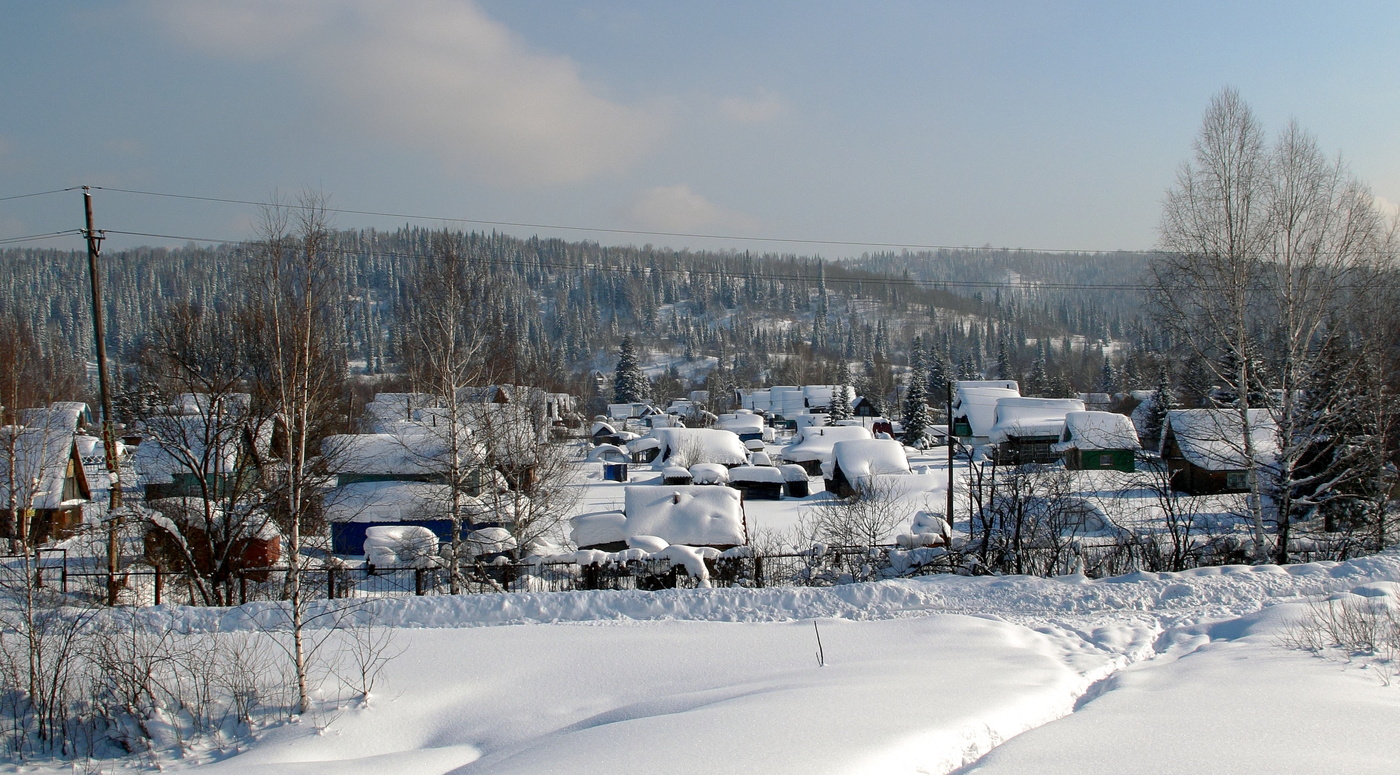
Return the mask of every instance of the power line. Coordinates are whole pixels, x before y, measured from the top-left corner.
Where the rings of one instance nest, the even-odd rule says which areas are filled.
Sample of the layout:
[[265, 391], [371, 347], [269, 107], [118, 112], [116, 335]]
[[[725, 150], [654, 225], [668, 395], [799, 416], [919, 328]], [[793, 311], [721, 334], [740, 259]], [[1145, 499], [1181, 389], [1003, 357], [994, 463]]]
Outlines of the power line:
[[10, 244], [31, 241], [35, 241], [56, 238], [56, 237], [73, 235], [82, 233], [81, 229], [71, 229], [62, 231], [18, 237], [0, 238], [0, 244]]
[[[1129, 252], [1142, 253], [1155, 251], [1133, 250], [1096, 250], [1053, 248], [997, 248], [950, 245], [864, 241], [762, 237], [716, 234], [640, 230], [449, 217], [325, 207], [318, 209], [333, 213], [427, 221], [538, 229], [614, 234], [633, 236], [655, 236], [791, 244], [906, 249], [988, 251], [1075, 254], [1099, 254]], [[281, 207], [304, 209], [307, 205], [168, 193], [111, 187], [91, 186], [92, 190], [99, 190], [136, 195], [262, 207]]]
[[81, 187], [76, 186], [48, 191], [23, 194], [0, 197], [0, 202], [29, 198], [43, 196], [77, 190]]

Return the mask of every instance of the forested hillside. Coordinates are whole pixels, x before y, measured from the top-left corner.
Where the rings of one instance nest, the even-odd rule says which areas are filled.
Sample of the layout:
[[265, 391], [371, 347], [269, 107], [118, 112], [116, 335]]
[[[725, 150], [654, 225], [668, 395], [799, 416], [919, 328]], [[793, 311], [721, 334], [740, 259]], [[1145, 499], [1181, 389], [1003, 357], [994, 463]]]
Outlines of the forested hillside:
[[[886, 392], [894, 387], [891, 368], [906, 362], [912, 337], [921, 334], [934, 361], [961, 375], [1019, 376], [1043, 357], [1061, 388], [1097, 388], [1107, 340], [1141, 344], [1140, 293], [1122, 286], [1138, 286], [1147, 257], [1141, 254], [1073, 255], [994, 251], [875, 254], [844, 262], [770, 253], [678, 251], [472, 233], [462, 236], [470, 259], [500, 287], [492, 308], [478, 310], [509, 344], [496, 360], [499, 378], [577, 390], [589, 369], [610, 370], [620, 337], [631, 334], [653, 355], [669, 354], [671, 364], [692, 364], [672, 375], [697, 384], [716, 365], [737, 385], [835, 380], [839, 361]], [[109, 352], [126, 362], [133, 361], [153, 323], [172, 302], [184, 302], [219, 311], [247, 266], [243, 245], [113, 250], [102, 257]], [[339, 231], [333, 236], [347, 295], [324, 303], [343, 305], [346, 357], [356, 371], [392, 375], [399, 360], [399, 322], [412, 304], [404, 282], [433, 250], [430, 230], [407, 226], [396, 231]], [[0, 251], [0, 311], [27, 324], [39, 346], [57, 358], [70, 351], [83, 361], [92, 360], [90, 302], [85, 253], [28, 248]]]

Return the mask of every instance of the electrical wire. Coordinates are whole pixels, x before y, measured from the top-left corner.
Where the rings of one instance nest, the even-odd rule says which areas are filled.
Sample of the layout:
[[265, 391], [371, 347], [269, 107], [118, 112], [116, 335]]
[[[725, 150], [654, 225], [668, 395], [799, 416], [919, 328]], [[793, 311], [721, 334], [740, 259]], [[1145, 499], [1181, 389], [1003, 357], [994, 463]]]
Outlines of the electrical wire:
[[71, 229], [62, 231], [18, 237], [0, 238], [0, 244], [9, 244], [50, 239], [62, 236], [81, 234], [83, 230], [79, 229]]
[[23, 194], [0, 197], [0, 202], [29, 198], [43, 196], [77, 190], [82, 187], [78, 186], [74, 186], [66, 188], [48, 191]]
[[[993, 248], [951, 245], [790, 238], [782, 237], [760, 237], [718, 234], [640, 230], [447, 217], [326, 207], [315, 207], [320, 210], [333, 213], [425, 221], [612, 234], [635, 236], [656, 236], [705, 239], [846, 247], [895, 248], [903, 249], [1024, 252], [1070, 254], [1106, 254], [1126, 252], [1149, 252], [1153, 251], [1095, 250], [1052, 248]], [[91, 186], [91, 190], [98, 190], [136, 195], [251, 206], [305, 209], [312, 206], [290, 203], [282, 203], [157, 192], [113, 187]]]

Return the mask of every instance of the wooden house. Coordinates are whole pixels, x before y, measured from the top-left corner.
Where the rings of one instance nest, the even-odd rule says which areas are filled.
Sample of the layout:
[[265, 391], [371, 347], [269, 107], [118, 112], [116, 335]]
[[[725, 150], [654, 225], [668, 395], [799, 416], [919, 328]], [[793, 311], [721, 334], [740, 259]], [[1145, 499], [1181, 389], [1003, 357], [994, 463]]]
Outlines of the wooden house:
[[954, 435], [973, 446], [986, 444], [992, 428], [997, 423], [996, 406], [1000, 398], [1020, 397], [1018, 382], [1012, 380], [974, 380], [955, 382], [951, 422]]
[[74, 428], [65, 423], [58, 423], [50, 416], [26, 426], [6, 426], [0, 429], [0, 515], [6, 528], [36, 544], [71, 535], [82, 523], [82, 506], [91, 501], [92, 491], [83, 466]]
[[1130, 418], [1121, 414], [1098, 411], [1071, 411], [1066, 414], [1064, 428], [1058, 441], [1050, 449], [1062, 456], [1066, 467], [1071, 470], [1112, 470], [1134, 472], [1137, 452], [1142, 448]]
[[1278, 455], [1277, 424], [1266, 409], [1250, 409], [1247, 416], [1254, 459], [1250, 461], [1245, 452], [1244, 422], [1239, 411], [1234, 409], [1189, 409], [1169, 411], [1164, 424], [1162, 442], [1162, 456], [1167, 463], [1173, 489], [1193, 495], [1246, 492], [1250, 489], [1249, 474], [1252, 469], [1271, 463]]
[[1061, 456], [1052, 447], [1059, 442], [1065, 425], [1065, 417], [1072, 411], [1084, 411], [1084, 403], [1076, 399], [1031, 398], [1015, 396], [999, 398], [995, 405], [995, 423], [988, 432], [988, 442], [996, 446], [995, 458], [998, 464], [1007, 465], [1056, 462]]

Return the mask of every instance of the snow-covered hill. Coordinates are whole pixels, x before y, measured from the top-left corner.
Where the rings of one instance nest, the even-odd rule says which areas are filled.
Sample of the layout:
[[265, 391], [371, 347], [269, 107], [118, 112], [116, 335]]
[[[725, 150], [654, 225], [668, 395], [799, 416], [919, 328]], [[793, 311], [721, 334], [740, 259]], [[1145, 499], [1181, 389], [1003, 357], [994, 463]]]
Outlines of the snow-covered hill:
[[[1175, 574], [1137, 574], [1105, 580], [937, 577], [826, 588], [490, 595], [394, 600], [381, 611], [404, 653], [392, 662], [368, 706], [329, 710], [271, 730], [240, 754], [162, 762], [165, 768], [232, 773], [666, 773], [977, 772], [1394, 772], [1400, 744], [1391, 732], [1400, 720], [1400, 688], [1389, 686], [1391, 664], [1379, 658], [1324, 659], [1282, 646], [1282, 636], [1312, 601], [1328, 597], [1393, 603], [1400, 581], [1400, 553], [1337, 564], [1210, 568]], [[238, 609], [150, 609], [193, 630], [252, 628], [258, 607]], [[826, 666], [818, 665], [818, 632]]]

